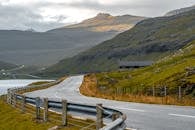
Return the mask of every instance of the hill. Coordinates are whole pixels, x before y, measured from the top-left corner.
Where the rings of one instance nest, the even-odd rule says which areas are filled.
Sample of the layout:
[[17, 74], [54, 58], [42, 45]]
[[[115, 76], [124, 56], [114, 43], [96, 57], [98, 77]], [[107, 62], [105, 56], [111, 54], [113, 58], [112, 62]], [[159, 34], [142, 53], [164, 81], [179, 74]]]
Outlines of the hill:
[[195, 10], [183, 13], [169, 17], [160, 17], [148, 19], [139, 22], [136, 26], [129, 30], [118, 35], [112, 39], [104, 42], [82, 53], [71, 58], [65, 59], [61, 61], [55, 65], [50, 67], [40, 75], [48, 75], [59, 76], [64, 74], [73, 73], [83, 73], [94, 72], [115, 70], [118, 69], [118, 60], [155, 60], [159, 59], [163, 55], [168, 54], [177, 50], [181, 48], [191, 41], [195, 39]]
[[79, 24], [71, 25], [64, 28], [89, 28], [87, 29], [93, 31], [97, 32], [114, 31], [121, 32], [125, 31], [131, 28], [138, 22], [142, 20], [146, 19], [146, 17], [134, 16], [130, 15], [114, 16], [111, 15], [106, 13], [99, 13], [96, 17], [89, 19], [85, 20]]
[[164, 15], [167, 16], [171, 16], [176, 15], [181, 13], [190, 11], [194, 9], [195, 9], [195, 5], [188, 7], [174, 10], [169, 12]]
[[64, 58], [70, 57], [95, 45], [102, 41], [110, 38], [117, 34], [115, 33], [117, 32], [105, 32], [101, 33], [97, 32], [92, 32], [84, 30], [79, 30], [67, 29], [59, 33], [57, 32], [46, 32], [42, 33], [38, 32], [31, 32], [21, 31], [11, 30], [13, 31], [8, 30], [4, 30], [0, 31], [0, 59], [4, 61], [9, 62], [16, 64], [32, 65], [41, 66], [47, 66], [56, 63], [60, 60]]
[[0, 70], [5, 69], [3, 70], [11, 69], [16, 67], [18, 66], [10, 63], [8, 63], [1, 61], [0, 62]]
[[[184, 105], [195, 105], [195, 101], [191, 99], [195, 97], [195, 40], [183, 48], [159, 60], [151, 66], [143, 68], [130, 71], [121, 71], [123, 72], [118, 71], [102, 73], [95, 74], [91, 74], [85, 77], [85, 81], [81, 89], [82, 93], [89, 96], [93, 96], [105, 98], [129, 101], [141, 102], [150, 103], [177, 104]], [[164, 90], [165, 85], [166, 89], [167, 99], [162, 100], [162, 97], [165, 95]], [[178, 100], [179, 90], [179, 85], [181, 88], [181, 101]], [[120, 92], [116, 91], [120, 89]], [[118, 93], [117, 97], [115, 95]]]
[[[24, 31], [10, 30], [0, 30], [0, 59], [4, 61], [13, 63], [18, 64], [42, 66], [48, 66], [55, 63], [64, 58], [70, 57], [75, 55], [82, 51], [84, 51], [104, 41], [113, 37], [121, 31], [120, 27], [113, 30], [108, 28], [108, 31], [94, 31], [89, 29], [89, 28], [97, 27], [97, 25], [92, 25], [84, 21], [82, 24], [85, 23], [85, 27], [80, 28], [79, 24], [61, 28], [50, 30], [46, 32], [35, 32], [31, 30]], [[125, 24], [124, 28], [129, 29], [129, 25], [130, 26], [143, 19], [141, 17], [129, 16], [124, 16], [125, 18], [121, 17], [123, 16], [116, 17], [117, 19], [115, 25], [117, 24], [122, 26]], [[109, 21], [106, 16], [99, 19], [99, 15], [96, 17], [92, 18], [93, 20], [98, 21], [102, 23], [101, 21], [108, 21], [108, 24], [105, 26], [109, 26]], [[111, 21], [116, 18], [113, 15]], [[92, 19], [87, 20], [85, 21], [90, 21]], [[129, 21], [132, 19], [132, 22]]]

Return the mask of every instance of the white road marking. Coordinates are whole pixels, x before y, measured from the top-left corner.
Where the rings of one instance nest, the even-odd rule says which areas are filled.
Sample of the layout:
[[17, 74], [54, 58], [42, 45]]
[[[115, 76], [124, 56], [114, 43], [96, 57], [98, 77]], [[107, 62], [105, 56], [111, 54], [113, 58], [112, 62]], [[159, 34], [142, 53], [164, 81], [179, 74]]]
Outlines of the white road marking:
[[139, 109], [127, 108], [114, 107], [111, 108], [113, 108], [122, 110], [126, 110], [139, 112], [147, 112], [145, 110]]
[[195, 118], [195, 116], [189, 115], [185, 115], [179, 114], [169, 113], [169, 115], [174, 116], [181, 117], [194, 118]]
[[136, 130], [138, 129], [130, 128], [125, 128], [125, 130]]

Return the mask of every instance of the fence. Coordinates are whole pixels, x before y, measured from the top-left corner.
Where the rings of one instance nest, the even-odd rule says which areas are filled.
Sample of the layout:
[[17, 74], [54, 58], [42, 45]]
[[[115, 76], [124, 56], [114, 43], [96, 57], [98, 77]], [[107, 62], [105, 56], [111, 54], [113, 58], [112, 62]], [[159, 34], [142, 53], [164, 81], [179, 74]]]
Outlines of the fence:
[[[100, 93], [106, 96], [108, 96], [112, 95], [113, 100], [114, 99], [121, 98], [124, 98], [120, 100], [126, 100], [138, 102], [154, 103], [165, 104], [185, 105], [195, 106], [195, 86], [183, 87], [179, 86], [175, 88], [171, 88], [164, 86], [161, 86], [157, 87], [145, 88], [139, 87], [135, 88], [131, 87], [125, 88], [114, 88], [108, 89], [105, 87], [103, 87], [99, 88]], [[192, 92], [192, 91], [194, 91], [194, 96]], [[124, 99], [125, 98], [127, 99]]]
[[[67, 102], [66, 100], [49, 100], [48, 98], [40, 99], [38, 96], [37, 98], [27, 97], [25, 95], [19, 94], [19, 93], [27, 91], [32, 89], [34, 87], [30, 86], [28, 87], [18, 88], [8, 89], [7, 99], [7, 103], [12, 105], [12, 106], [16, 108], [20, 108], [21, 112], [26, 113], [24, 112], [29, 113], [35, 116], [35, 118], [40, 120], [40, 119], [45, 122], [49, 121], [53, 121], [63, 126], [69, 125], [73, 125], [83, 130], [91, 130], [95, 129], [100, 130], [112, 130], [125, 129], [126, 125], [125, 124], [126, 116], [121, 112], [113, 109], [107, 108], [102, 106], [102, 104], [98, 104], [95, 106], [79, 104]], [[78, 119], [73, 118], [68, 115], [69, 112], [78, 113], [92, 116], [96, 116], [96, 120], [95, 122], [90, 120], [86, 121], [85, 121]], [[104, 126], [104, 120], [109, 121], [109, 125]]]

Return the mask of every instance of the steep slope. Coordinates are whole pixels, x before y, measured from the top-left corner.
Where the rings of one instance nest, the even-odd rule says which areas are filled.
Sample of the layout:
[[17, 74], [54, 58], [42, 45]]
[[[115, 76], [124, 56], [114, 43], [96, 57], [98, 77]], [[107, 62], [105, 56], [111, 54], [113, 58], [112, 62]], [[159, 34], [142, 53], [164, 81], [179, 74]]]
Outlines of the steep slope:
[[97, 32], [114, 31], [120, 32], [125, 31], [131, 28], [138, 22], [142, 20], [146, 19], [146, 17], [135, 16], [127, 15], [117, 16], [113, 16], [109, 14], [103, 13], [99, 13], [96, 17], [89, 19], [85, 20], [79, 24], [71, 25], [64, 28], [89, 28], [87, 29], [93, 31]]
[[193, 6], [179, 9], [171, 11], [165, 14], [165, 16], [171, 16], [179, 14], [185, 12], [190, 11], [194, 9], [195, 9], [195, 5], [193, 5]]
[[15, 31], [6, 31], [4, 30], [0, 31], [0, 59], [4, 61], [13, 63], [17, 64], [32, 65], [43, 66], [47, 66], [56, 63], [60, 60], [64, 58], [70, 57], [74, 55], [91, 47], [96, 45], [104, 40], [108, 39], [116, 35], [116, 32], [93, 32], [82, 30], [77, 30], [67, 29], [60, 32], [47, 32], [41, 33], [37, 32]]
[[[166, 103], [170, 104], [191, 105], [195, 105], [194, 100], [190, 100], [195, 97], [195, 40], [183, 48], [170, 55], [167, 56], [159, 60], [151, 66], [143, 68], [130, 71], [125, 71], [119, 72], [121, 71], [110, 72], [95, 74], [91, 74], [85, 77], [85, 80], [89, 81], [84, 83], [81, 89], [83, 94], [90, 96], [93, 96], [113, 99], [113, 98], [120, 100], [141, 102], [150, 103]], [[181, 88], [181, 95], [183, 100], [182, 102], [178, 100], [178, 89], [179, 85]], [[166, 102], [162, 100], [164, 89], [166, 85], [167, 97]], [[120, 90], [124, 94], [120, 97], [121, 93], [115, 98], [116, 90]], [[103, 90], [101, 92], [101, 86], [104, 86]], [[133, 95], [137, 95], [136, 97]]]
[[10, 63], [8, 63], [1, 61], [0, 62], [0, 70], [5, 69], [3, 70], [11, 69], [16, 67], [18, 66]]
[[66, 73], [80, 73], [93, 72], [114, 70], [118, 68], [117, 61], [121, 59], [124, 60], [154, 60], [158, 59], [160, 55], [175, 51], [181, 48], [191, 41], [195, 39], [195, 10], [191, 11], [170, 17], [163, 17], [155, 18], [144, 20], [140, 22], [132, 29], [118, 35], [112, 39], [104, 42], [96, 46], [91, 49], [71, 58], [63, 60], [57, 64], [51, 67], [46, 70], [45, 74], [50, 75], [62, 75]]
[[[80, 27], [77, 25], [72, 25], [72, 26], [60, 28], [41, 33], [37, 32], [33, 32], [32, 30], [25, 31], [5, 30], [0, 30], [0, 59], [4, 61], [13, 63], [18, 64], [32, 65], [43, 66], [47, 66], [56, 63], [60, 60], [64, 58], [70, 57], [75, 55], [82, 51], [84, 51], [104, 41], [113, 37], [122, 30], [118, 29], [105, 31], [93, 31], [89, 29], [89, 25], [92, 28], [96, 26], [89, 23], [85, 23], [86, 27]], [[119, 21], [120, 17], [117, 17], [118, 24], [123, 24], [124, 23], [131, 26], [136, 23], [136, 17], [128, 16], [127, 15], [128, 19], [124, 18]], [[106, 17], [102, 17], [101, 21], [109, 21]], [[93, 18], [92, 19], [97, 21], [97, 17]], [[138, 17], [137, 22], [141, 20]], [[132, 17], [132, 22], [129, 21]], [[108, 22], [107, 27], [110, 23]], [[72, 27], [74, 26], [78, 26], [78, 27]], [[127, 29], [130, 27], [126, 28]]]

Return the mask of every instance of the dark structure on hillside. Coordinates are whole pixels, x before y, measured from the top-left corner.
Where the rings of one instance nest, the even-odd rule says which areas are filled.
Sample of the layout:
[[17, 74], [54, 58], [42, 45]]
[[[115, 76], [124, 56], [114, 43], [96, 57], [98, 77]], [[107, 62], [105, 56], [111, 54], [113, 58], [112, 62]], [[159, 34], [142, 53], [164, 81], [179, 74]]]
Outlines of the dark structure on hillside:
[[119, 68], [122, 69], [126, 69], [137, 68], [149, 66], [153, 64], [153, 61], [119, 61], [118, 65], [119, 63]]

